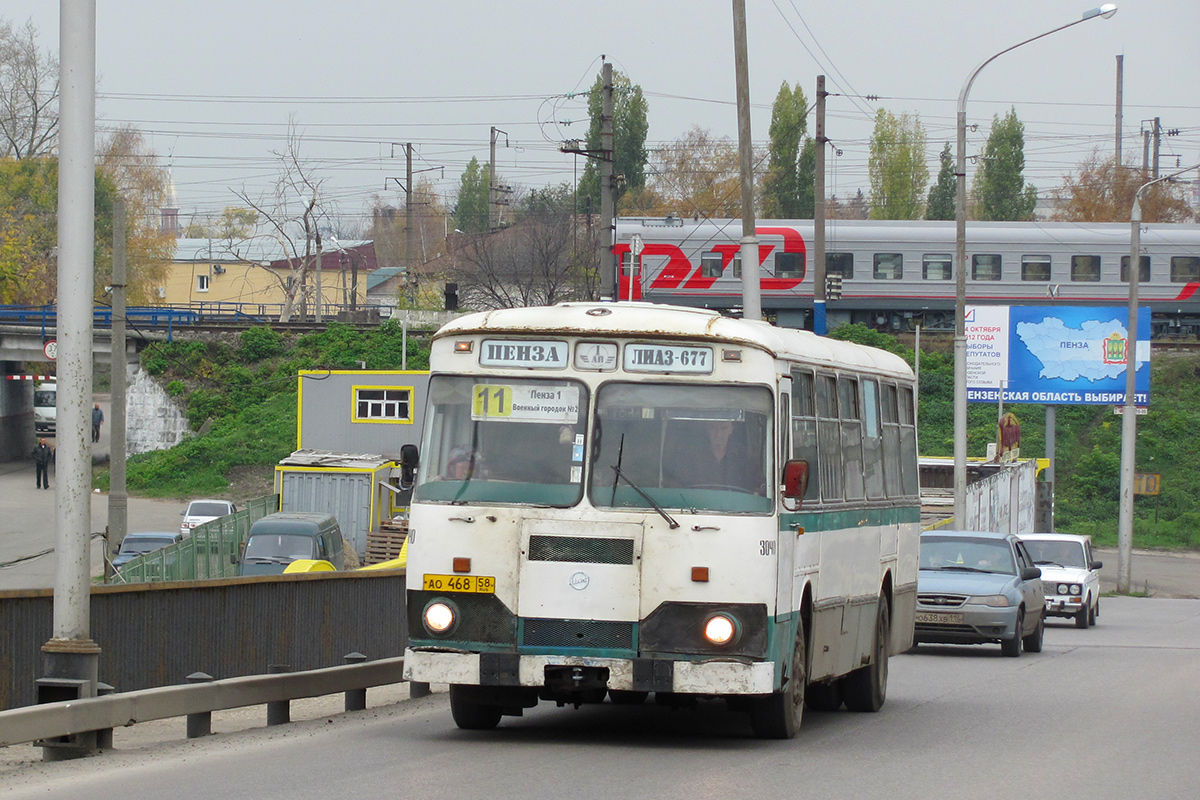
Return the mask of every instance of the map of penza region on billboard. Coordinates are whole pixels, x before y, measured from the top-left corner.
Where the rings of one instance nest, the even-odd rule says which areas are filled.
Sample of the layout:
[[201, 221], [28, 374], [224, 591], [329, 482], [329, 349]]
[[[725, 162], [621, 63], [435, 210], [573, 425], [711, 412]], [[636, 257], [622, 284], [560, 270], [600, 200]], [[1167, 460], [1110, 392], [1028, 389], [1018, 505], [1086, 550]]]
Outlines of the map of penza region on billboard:
[[[967, 308], [967, 366], [968, 400], [979, 402], [996, 402], [1003, 387], [1004, 402], [1066, 405], [1081, 404], [1119, 405], [1125, 403], [1127, 326], [1127, 307], [1016, 307], [976, 306]], [[1150, 309], [1141, 307], [1138, 314], [1135, 403], [1140, 406], [1149, 405]]]

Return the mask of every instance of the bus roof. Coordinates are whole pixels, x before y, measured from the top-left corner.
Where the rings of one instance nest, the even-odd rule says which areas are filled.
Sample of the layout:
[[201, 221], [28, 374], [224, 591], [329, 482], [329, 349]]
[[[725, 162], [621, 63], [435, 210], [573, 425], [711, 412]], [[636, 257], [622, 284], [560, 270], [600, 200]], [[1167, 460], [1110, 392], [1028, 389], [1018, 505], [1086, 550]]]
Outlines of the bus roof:
[[817, 336], [809, 331], [775, 327], [768, 323], [725, 317], [713, 310], [639, 302], [569, 302], [552, 306], [503, 309], [469, 314], [447, 323], [434, 335], [434, 339], [471, 334], [491, 334], [597, 336], [628, 336], [662, 339], [694, 340], [700, 338], [758, 348], [778, 357], [790, 358], [833, 367], [842, 366], [889, 375], [912, 377], [911, 370], [901, 357], [879, 349]]

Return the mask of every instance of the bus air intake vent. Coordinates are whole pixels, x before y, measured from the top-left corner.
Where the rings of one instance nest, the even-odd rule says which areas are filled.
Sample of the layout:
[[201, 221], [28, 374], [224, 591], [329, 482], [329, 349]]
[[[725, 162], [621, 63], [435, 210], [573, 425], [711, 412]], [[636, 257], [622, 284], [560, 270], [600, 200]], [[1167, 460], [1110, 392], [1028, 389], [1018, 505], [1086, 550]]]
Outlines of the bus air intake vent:
[[606, 564], [633, 564], [634, 541], [630, 539], [613, 539], [540, 535], [532, 535], [530, 539], [528, 559], [532, 561], [571, 562]]
[[633, 650], [633, 624], [629, 622], [581, 620], [545, 619], [529, 618], [524, 620], [521, 645], [529, 647]]

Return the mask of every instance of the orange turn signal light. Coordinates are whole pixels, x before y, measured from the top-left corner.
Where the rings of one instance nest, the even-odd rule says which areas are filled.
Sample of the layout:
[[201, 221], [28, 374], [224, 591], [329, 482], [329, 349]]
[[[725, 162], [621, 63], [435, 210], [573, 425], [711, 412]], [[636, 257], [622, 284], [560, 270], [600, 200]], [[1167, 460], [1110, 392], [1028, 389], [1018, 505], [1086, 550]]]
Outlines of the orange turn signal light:
[[691, 571], [691, 577], [693, 582], [709, 582], [709, 571], [708, 567], [693, 567]]
[[471, 570], [471, 559], [464, 557], [455, 557], [453, 560], [453, 572], [458, 573], [469, 573]]

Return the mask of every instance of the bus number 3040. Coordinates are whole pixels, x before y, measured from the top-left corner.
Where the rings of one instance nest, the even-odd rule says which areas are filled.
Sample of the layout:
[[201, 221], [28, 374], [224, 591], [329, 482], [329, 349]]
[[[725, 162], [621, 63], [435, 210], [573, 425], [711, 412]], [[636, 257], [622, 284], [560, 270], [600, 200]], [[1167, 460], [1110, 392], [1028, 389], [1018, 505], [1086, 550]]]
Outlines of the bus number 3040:
[[776, 551], [776, 542], [773, 540], [760, 540], [760, 555], [767, 556], [773, 555]]

